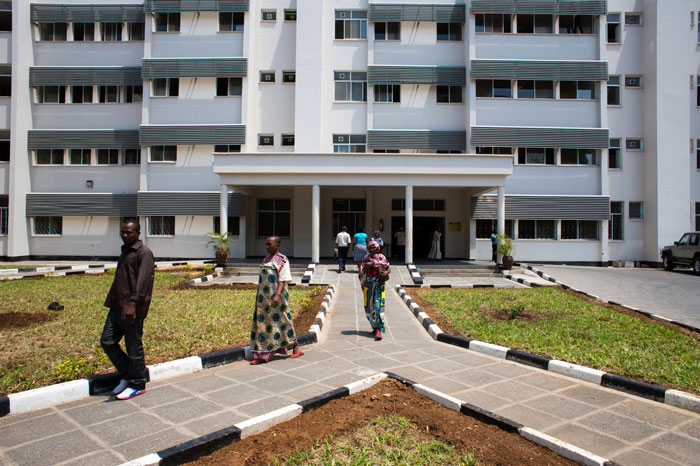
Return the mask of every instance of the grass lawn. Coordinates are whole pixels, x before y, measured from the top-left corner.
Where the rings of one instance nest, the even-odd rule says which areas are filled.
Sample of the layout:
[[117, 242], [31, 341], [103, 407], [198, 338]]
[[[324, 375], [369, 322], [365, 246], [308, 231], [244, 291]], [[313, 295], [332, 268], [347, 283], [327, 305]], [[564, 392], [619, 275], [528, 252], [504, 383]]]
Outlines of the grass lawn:
[[587, 301], [573, 294], [547, 287], [543, 288], [503, 290], [467, 290], [463, 289], [437, 290], [418, 289], [409, 291], [424, 309], [444, 330], [458, 335], [529, 352], [598, 369], [647, 382], [700, 394], [700, 336], [687, 334], [667, 326], [620, 312], [607, 305]]
[[[0, 282], [0, 393], [6, 394], [113, 371], [112, 366], [98, 343], [107, 312], [103, 304], [113, 278], [113, 273], [99, 275], [85, 275]], [[146, 363], [151, 364], [248, 344], [250, 324], [254, 308], [255, 290], [243, 290], [209, 287], [203, 289], [178, 287], [188, 277], [166, 272], [156, 272], [152, 303], [144, 327], [144, 344]], [[290, 304], [294, 316], [302, 306], [311, 306], [312, 295], [320, 293], [320, 288], [301, 288], [291, 287], [290, 292]], [[47, 311], [47, 305], [54, 300], [66, 307], [62, 312]], [[302, 334], [307, 329], [298, 329]]]

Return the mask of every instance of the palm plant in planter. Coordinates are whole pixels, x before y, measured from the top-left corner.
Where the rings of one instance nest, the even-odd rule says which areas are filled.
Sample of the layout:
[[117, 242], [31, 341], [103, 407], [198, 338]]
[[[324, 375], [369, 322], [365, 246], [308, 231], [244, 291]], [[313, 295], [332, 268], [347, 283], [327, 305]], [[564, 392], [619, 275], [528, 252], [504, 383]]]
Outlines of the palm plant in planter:
[[230, 240], [229, 237], [229, 232], [220, 233], [211, 232], [207, 234], [210, 236], [210, 240], [207, 244], [207, 246], [212, 245], [216, 255], [217, 265], [225, 265], [228, 255], [232, 252], [228, 244]]
[[514, 247], [512, 243], [512, 239], [506, 235], [498, 235], [499, 245], [498, 243], [497, 253], [502, 255], [502, 265], [504, 270], [511, 270], [513, 265], [514, 261], [512, 254], [514, 250]]

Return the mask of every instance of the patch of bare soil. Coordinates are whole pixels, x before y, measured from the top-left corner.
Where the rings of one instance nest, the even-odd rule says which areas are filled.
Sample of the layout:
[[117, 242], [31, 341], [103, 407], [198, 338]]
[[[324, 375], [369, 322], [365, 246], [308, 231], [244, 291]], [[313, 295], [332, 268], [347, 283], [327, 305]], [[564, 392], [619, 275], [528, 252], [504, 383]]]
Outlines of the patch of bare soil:
[[55, 320], [58, 316], [58, 313], [42, 313], [20, 312], [9, 312], [7, 313], [0, 313], [0, 330], [12, 328], [25, 328], [41, 324]]
[[416, 393], [413, 389], [393, 380], [386, 380], [357, 394], [333, 401], [314, 411], [302, 415], [273, 427], [262, 433], [225, 446], [210, 454], [187, 464], [199, 466], [246, 466], [270, 464], [278, 455], [285, 456], [313, 446], [316, 441], [329, 434], [342, 435], [363, 427], [372, 419], [381, 415], [397, 415], [405, 418], [427, 434], [463, 453], [474, 451], [478, 466], [535, 464], [540, 465], [572, 465], [576, 464], [513, 433], [508, 433], [493, 425], [486, 424], [474, 418], [450, 410]]

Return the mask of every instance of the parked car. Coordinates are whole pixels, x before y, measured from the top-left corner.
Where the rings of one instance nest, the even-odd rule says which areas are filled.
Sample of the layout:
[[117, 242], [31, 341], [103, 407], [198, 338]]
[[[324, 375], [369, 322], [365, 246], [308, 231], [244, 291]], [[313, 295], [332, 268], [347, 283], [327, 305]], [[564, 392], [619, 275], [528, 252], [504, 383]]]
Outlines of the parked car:
[[692, 267], [695, 274], [700, 276], [700, 232], [688, 232], [683, 234], [680, 240], [675, 242], [673, 246], [665, 246], [662, 251], [662, 259], [664, 269], [670, 271], [677, 265], [688, 265]]

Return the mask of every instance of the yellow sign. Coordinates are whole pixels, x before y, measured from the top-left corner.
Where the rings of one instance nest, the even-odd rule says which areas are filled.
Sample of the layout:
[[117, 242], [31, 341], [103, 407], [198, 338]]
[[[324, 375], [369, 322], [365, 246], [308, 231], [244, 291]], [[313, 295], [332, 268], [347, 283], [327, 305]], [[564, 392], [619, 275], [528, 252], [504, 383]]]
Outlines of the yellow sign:
[[460, 232], [461, 230], [461, 222], [449, 222], [448, 225], [448, 231], [453, 232]]

